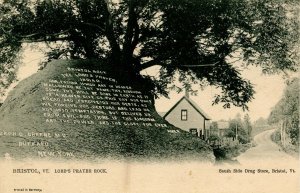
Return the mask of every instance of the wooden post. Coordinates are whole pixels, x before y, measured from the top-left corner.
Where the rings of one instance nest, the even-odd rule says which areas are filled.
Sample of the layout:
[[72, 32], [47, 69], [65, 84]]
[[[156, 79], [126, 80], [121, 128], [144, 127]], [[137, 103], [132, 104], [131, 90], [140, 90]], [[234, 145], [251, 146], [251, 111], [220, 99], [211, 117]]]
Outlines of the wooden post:
[[283, 121], [281, 121], [280, 128], [280, 139], [282, 145], [283, 143]]

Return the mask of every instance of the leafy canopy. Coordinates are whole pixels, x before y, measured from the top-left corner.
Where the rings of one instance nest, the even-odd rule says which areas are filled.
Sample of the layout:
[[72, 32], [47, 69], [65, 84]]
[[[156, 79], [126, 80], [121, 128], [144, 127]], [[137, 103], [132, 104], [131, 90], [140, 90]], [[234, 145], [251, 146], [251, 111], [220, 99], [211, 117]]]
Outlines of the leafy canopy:
[[265, 73], [273, 73], [286, 70], [297, 70], [296, 62], [299, 56], [296, 47], [299, 36], [299, 21], [297, 17], [299, 6], [297, 1], [257, 0], [143, 0], [0, 0], [0, 70], [1, 78], [0, 85], [3, 90], [15, 79], [14, 73], [24, 43], [29, 44], [40, 42], [46, 43], [48, 60], [63, 58], [75, 59], [80, 58], [97, 58], [107, 62], [117, 72], [128, 78], [139, 75], [141, 71], [155, 65], [161, 66], [160, 77], [144, 77], [150, 86], [148, 90], [154, 94], [168, 94], [168, 85], [174, 82], [175, 75], [179, 73], [179, 79], [184, 83], [184, 87], [191, 88], [191, 84], [207, 84], [219, 87], [222, 91], [222, 95], [216, 95], [214, 103], [223, 102], [225, 107], [230, 107], [230, 104], [245, 108], [247, 102], [251, 101], [254, 93], [252, 84], [240, 76], [238, 64], [261, 66]]

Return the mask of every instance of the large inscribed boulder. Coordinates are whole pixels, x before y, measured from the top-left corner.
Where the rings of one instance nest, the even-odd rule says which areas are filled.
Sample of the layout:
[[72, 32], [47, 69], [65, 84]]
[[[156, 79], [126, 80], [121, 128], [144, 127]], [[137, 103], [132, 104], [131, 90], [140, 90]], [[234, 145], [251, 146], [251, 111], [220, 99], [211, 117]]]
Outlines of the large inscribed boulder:
[[136, 83], [115, 77], [110, 68], [99, 61], [87, 60], [59, 60], [50, 63], [42, 70], [19, 83], [10, 93], [0, 110], [0, 155], [3, 157], [8, 155], [14, 158], [38, 157], [43, 158], [91, 159], [97, 157], [166, 157], [175, 155], [180, 156], [178, 152], [188, 152], [199, 155], [203, 153], [211, 154], [210, 150], [201, 139], [195, 138], [166, 122], [156, 113], [152, 96], [147, 91], [142, 82]]

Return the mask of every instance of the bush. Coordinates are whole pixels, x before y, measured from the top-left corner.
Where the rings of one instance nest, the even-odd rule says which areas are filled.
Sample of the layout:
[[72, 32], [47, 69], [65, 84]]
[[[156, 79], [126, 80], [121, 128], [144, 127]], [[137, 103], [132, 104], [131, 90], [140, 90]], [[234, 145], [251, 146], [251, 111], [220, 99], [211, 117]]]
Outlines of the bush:
[[233, 144], [227, 144], [219, 148], [214, 149], [214, 154], [216, 158], [217, 161], [224, 160], [231, 160], [231, 159], [236, 157], [240, 155], [240, 154], [244, 152], [248, 149], [252, 147], [252, 145], [251, 143], [245, 144], [235, 143]]
[[161, 157], [181, 159], [187, 159], [208, 160], [213, 161], [214, 159], [212, 149], [209, 145], [205, 143], [205, 141], [188, 133], [181, 133], [179, 134], [171, 137], [167, 146], [166, 149], [161, 149], [160, 152]]
[[208, 140], [212, 142], [216, 141], [220, 141], [221, 140], [219, 136], [217, 135], [212, 134], [212, 135], [208, 137]]

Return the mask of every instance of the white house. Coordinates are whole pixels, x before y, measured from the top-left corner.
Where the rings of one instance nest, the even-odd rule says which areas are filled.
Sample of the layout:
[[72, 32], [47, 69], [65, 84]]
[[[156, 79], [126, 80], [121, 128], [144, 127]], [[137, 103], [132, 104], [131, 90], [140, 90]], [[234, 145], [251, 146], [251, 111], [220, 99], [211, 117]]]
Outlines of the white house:
[[188, 94], [187, 94], [181, 98], [163, 117], [167, 121], [175, 126], [184, 130], [192, 133], [204, 139], [208, 139], [207, 138], [210, 134], [210, 130], [209, 130], [211, 118], [193, 101], [189, 98]]

